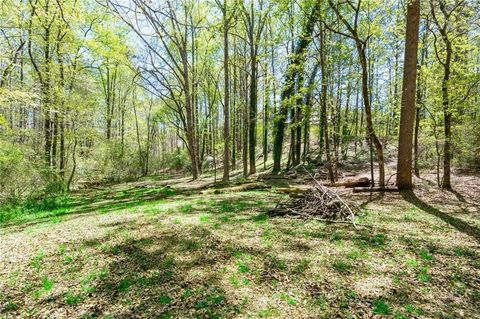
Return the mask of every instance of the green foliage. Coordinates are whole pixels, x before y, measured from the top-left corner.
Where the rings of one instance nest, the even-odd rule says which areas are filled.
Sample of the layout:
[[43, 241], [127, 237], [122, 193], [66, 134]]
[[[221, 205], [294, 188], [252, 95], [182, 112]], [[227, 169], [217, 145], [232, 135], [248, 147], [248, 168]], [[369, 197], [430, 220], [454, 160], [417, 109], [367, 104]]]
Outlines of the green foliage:
[[80, 295], [71, 293], [72, 292], [68, 292], [65, 296], [65, 301], [67, 305], [71, 306], [75, 306], [80, 303], [83, 299], [84, 298]]
[[185, 169], [190, 169], [190, 167], [189, 158], [186, 150], [182, 150], [178, 149], [173, 153], [168, 155], [167, 159], [166, 157], [166, 162], [169, 163], [169, 167], [172, 171], [173, 170], [177, 171]]
[[353, 266], [346, 260], [336, 259], [332, 264], [333, 268], [338, 271], [343, 273], [347, 273], [351, 271], [353, 268]]
[[385, 300], [381, 299], [375, 299], [373, 303], [373, 312], [374, 314], [385, 315], [389, 315], [391, 314], [391, 310], [389, 305]]

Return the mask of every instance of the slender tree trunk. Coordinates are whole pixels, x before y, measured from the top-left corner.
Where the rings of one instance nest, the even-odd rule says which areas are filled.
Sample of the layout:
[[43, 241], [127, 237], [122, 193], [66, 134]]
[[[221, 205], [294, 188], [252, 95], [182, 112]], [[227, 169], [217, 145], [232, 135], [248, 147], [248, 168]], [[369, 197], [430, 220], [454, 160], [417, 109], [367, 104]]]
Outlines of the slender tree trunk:
[[264, 170], [266, 170], [266, 164], [268, 157], [268, 127], [270, 103], [270, 85], [269, 81], [266, 76], [265, 79], [265, 85], [264, 110], [263, 137], [263, 162]]
[[[252, 42], [250, 50], [251, 68], [250, 94], [249, 103], [250, 104], [249, 111], [249, 133], [248, 131], [249, 139], [249, 174], [255, 174], [256, 172], [256, 129], [257, 123], [256, 119], [257, 113], [257, 99], [258, 101], [257, 90], [258, 83], [257, 74], [257, 59], [255, 46], [253, 42]], [[252, 35], [251, 41], [254, 40]]]
[[229, 22], [227, 16], [227, 0], [224, 0], [223, 9], [223, 23], [224, 57], [224, 106], [223, 104], [224, 122], [223, 135], [224, 141], [223, 176], [223, 181], [225, 182], [229, 181], [230, 167], [230, 105], [229, 107], [230, 99], [230, 95], [229, 55], [229, 43], [228, 36]]
[[331, 183], [335, 183], [334, 177], [333, 168], [331, 160], [330, 145], [328, 129], [327, 104], [328, 77], [326, 64], [325, 39], [325, 30], [322, 28], [320, 31], [320, 54], [321, 76], [321, 86], [322, 90], [321, 95], [321, 104], [322, 112], [321, 110], [322, 118], [322, 128], [324, 137], [325, 145], [325, 150], [327, 162], [328, 172], [329, 179]]
[[360, 60], [360, 64], [362, 68], [362, 92], [365, 111], [367, 128], [367, 134], [371, 142], [374, 146], [376, 150], [377, 156], [377, 160], [379, 167], [379, 186], [384, 188], [385, 184], [385, 175], [384, 162], [383, 147], [378, 138], [373, 127], [371, 104], [370, 103], [370, 97], [368, 77], [368, 68], [366, 56], [365, 51], [365, 45], [361, 42], [357, 40], [356, 42], [357, 50]]
[[425, 60], [427, 56], [427, 47], [428, 25], [422, 38], [421, 60], [420, 63], [420, 70], [417, 74], [417, 103], [415, 120], [414, 141], [414, 152], [413, 156], [414, 160], [414, 172], [417, 177], [420, 177], [419, 164], [419, 141], [420, 121], [421, 117], [420, 111], [422, 110], [423, 100], [423, 89], [424, 84], [422, 80], [421, 74], [422, 68], [425, 64]]

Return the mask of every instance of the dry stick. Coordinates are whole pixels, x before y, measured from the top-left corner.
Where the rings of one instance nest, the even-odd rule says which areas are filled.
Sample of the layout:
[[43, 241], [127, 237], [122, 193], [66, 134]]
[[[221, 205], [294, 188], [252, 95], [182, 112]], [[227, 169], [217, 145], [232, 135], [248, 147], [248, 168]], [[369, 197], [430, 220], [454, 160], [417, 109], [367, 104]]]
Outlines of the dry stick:
[[329, 193], [334, 195], [348, 210], [350, 213], [352, 219], [352, 223], [355, 229], [357, 229], [357, 227], [355, 221], [355, 217], [353, 212], [345, 201], [335, 192], [320, 184], [310, 172], [303, 166], [304, 169], [307, 173], [315, 182], [322, 190], [324, 189], [326, 193], [328, 190]]
[[387, 181], [386, 184], [387, 186], [390, 180], [393, 176], [397, 175], [397, 173], [395, 173], [391, 175], [390, 176]]

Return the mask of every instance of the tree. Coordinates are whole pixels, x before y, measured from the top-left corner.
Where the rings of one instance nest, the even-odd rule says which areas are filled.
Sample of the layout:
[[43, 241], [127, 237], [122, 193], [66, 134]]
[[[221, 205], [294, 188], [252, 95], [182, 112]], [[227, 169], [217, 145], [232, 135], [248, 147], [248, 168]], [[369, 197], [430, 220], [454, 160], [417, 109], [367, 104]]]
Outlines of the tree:
[[414, 0], [409, 2], [407, 12], [407, 19], [405, 49], [402, 100], [400, 120], [400, 126], [399, 143], [397, 165], [397, 187], [403, 190], [412, 188], [412, 149], [413, 131], [416, 107], [415, 109], [415, 103], [417, 72], [417, 58], [419, 31], [420, 9], [420, 0]]
[[315, 1], [309, 13], [304, 19], [301, 33], [299, 38], [296, 43], [294, 51], [289, 59], [280, 100], [280, 107], [275, 116], [274, 127], [273, 159], [274, 161], [272, 173], [275, 174], [279, 172], [281, 168], [281, 161], [285, 131], [286, 118], [292, 103], [291, 99], [295, 92], [295, 80], [303, 66], [306, 56], [306, 52], [309, 45], [312, 41], [312, 34], [316, 24], [320, 17], [321, 1]]
[[[337, 17], [347, 30], [348, 34], [334, 29], [326, 23], [324, 23], [325, 27], [334, 32], [345, 36], [353, 40], [355, 44], [361, 68], [362, 90], [363, 101], [365, 110], [367, 127], [367, 134], [370, 145], [374, 145], [375, 147], [379, 169], [379, 186], [381, 187], [385, 186], [385, 165], [384, 160], [383, 147], [375, 131], [373, 124], [369, 78], [369, 72], [367, 54], [367, 46], [370, 35], [365, 38], [361, 38], [359, 31], [359, 19], [362, 1], [361, 0], [355, 5], [351, 0], [347, 1], [348, 7], [353, 9], [353, 23], [349, 22], [340, 10], [340, 3], [335, 3], [331, 0], [328, 0], [330, 7], [335, 13]], [[372, 170], [372, 184], [373, 182], [373, 168]]]
[[234, 14], [233, 12], [229, 13], [228, 0], [224, 0], [222, 5], [218, 0], [216, 2], [222, 12], [223, 18], [223, 45], [224, 61], [223, 65], [224, 71], [224, 99], [223, 108], [224, 118], [223, 137], [224, 141], [223, 170], [223, 181], [225, 182], [229, 181], [230, 176], [230, 76], [229, 67], [230, 69], [229, 60], [229, 31]]

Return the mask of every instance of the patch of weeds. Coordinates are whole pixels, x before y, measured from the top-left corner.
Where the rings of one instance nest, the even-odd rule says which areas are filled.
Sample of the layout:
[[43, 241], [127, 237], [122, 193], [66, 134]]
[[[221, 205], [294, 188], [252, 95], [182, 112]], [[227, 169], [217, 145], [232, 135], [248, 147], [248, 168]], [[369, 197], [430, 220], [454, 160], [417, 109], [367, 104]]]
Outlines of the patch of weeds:
[[62, 218], [58, 216], [54, 215], [56, 216], [53, 216], [49, 218], [51, 223], [56, 224], [61, 222], [62, 220]]
[[267, 239], [265, 240], [271, 239], [273, 238], [275, 234], [272, 228], [268, 227], [266, 228], [264, 228], [261, 235], [262, 239]]
[[324, 231], [306, 231], [305, 233], [304, 231], [304, 236], [307, 237], [315, 238], [320, 239], [324, 239], [328, 236], [327, 235]]
[[251, 270], [250, 269], [247, 264], [243, 261], [239, 261], [238, 260], [237, 265], [238, 272], [243, 273], [247, 273]]
[[173, 267], [175, 263], [175, 255], [168, 255], [162, 262], [161, 266], [165, 269], [169, 269]]
[[19, 308], [18, 304], [16, 302], [12, 301], [9, 301], [4, 305], [3, 310], [7, 312], [10, 311], [18, 310]]
[[373, 301], [373, 312], [374, 314], [385, 315], [389, 315], [391, 314], [391, 310], [389, 305], [385, 300], [381, 299], [377, 299]]
[[[17, 281], [19, 277], [21, 271], [17, 270], [13, 272], [9, 275], [9, 276], [7, 281], [8, 285], [12, 286], [16, 286], [17, 285]], [[2, 295], [0, 292], [0, 301], [2, 301]]]
[[349, 262], [345, 260], [337, 259], [332, 264], [333, 268], [338, 271], [343, 273], [347, 273], [350, 272], [353, 267]]
[[226, 223], [230, 221], [230, 216], [224, 215], [219, 218], [221, 222]]
[[60, 244], [58, 248], [58, 254], [60, 255], [64, 255], [66, 252], [67, 248], [66, 244]]
[[328, 307], [329, 306], [327, 297], [324, 294], [320, 293], [319, 293], [314, 295], [313, 298], [313, 304], [323, 310], [326, 310]]
[[375, 248], [384, 248], [386, 241], [386, 235], [382, 233], [380, 233], [373, 235], [374, 236], [369, 235], [363, 238], [364, 242], [369, 246]]
[[34, 257], [33, 257], [30, 263], [33, 268], [37, 271], [38, 271], [42, 268], [43, 260], [45, 256], [45, 253], [42, 251], [41, 251]]
[[454, 248], [455, 255], [459, 256], [460, 257], [475, 257], [475, 253], [474, 251], [464, 247], [458, 246]]
[[418, 267], [419, 263], [415, 258], [411, 258], [407, 259], [406, 263], [408, 267], [414, 268]]
[[210, 219], [211, 218], [210, 215], [201, 215], [199, 218], [200, 222], [208, 222]]
[[298, 274], [304, 274], [308, 268], [311, 262], [309, 259], [303, 259], [296, 265], [295, 266], [293, 270], [293, 273]]
[[298, 301], [294, 298], [289, 295], [290, 294], [283, 293], [281, 294], [280, 295], [280, 299], [287, 302], [288, 305], [294, 306], [298, 304]]
[[81, 283], [83, 291], [88, 294], [92, 293], [96, 291], [96, 288], [94, 284], [93, 286], [93, 282], [98, 279], [99, 280], [105, 280], [108, 276], [108, 270], [104, 268], [98, 271], [95, 271], [91, 273], [82, 280]]
[[417, 307], [415, 307], [411, 304], [407, 304], [405, 307], [405, 311], [410, 314], [412, 314], [417, 316], [421, 316], [425, 313], [424, 312], [421, 308]]
[[82, 300], [83, 299], [81, 295], [77, 294], [74, 294], [70, 292], [68, 292], [65, 296], [65, 300], [66, 304], [70, 306], [74, 306], [80, 303]]
[[66, 265], [67, 265], [73, 262], [73, 257], [67, 255], [67, 256], [64, 257], [63, 264]]
[[241, 285], [241, 284], [240, 280], [235, 274], [229, 277], [230, 284], [231, 283], [235, 288], [239, 288]]
[[196, 309], [211, 308], [215, 307], [219, 305], [226, 299], [224, 295], [225, 294], [211, 294], [200, 300], [195, 304]]
[[231, 213], [235, 211], [234, 207], [231, 203], [226, 201], [222, 201], [220, 204], [220, 205], [219, 209], [221, 213]]
[[418, 278], [421, 282], [426, 283], [430, 282], [432, 280], [432, 276], [428, 274], [428, 266], [427, 268], [426, 266], [421, 268], [419, 274], [418, 273]]
[[465, 295], [467, 289], [467, 285], [462, 281], [460, 276], [456, 275], [455, 274], [454, 279], [452, 282], [453, 288], [456, 294], [461, 295], [461, 296]]
[[125, 292], [129, 290], [130, 289], [132, 285], [132, 281], [130, 279], [126, 278], [126, 279], [121, 280], [117, 287], [117, 290], [121, 292]]
[[52, 289], [54, 285], [53, 281], [48, 278], [49, 277], [44, 277], [42, 280], [43, 291], [48, 292]]
[[362, 257], [366, 258], [366, 254], [361, 252], [362, 251], [356, 250], [352, 250], [345, 256], [349, 259], [355, 261], [362, 258]]
[[344, 236], [344, 233], [342, 232], [334, 232], [331, 237], [331, 241], [333, 241], [337, 242], [343, 240]]
[[257, 223], [265, 223], [268, 219], [268, 215], [264, 213], [262, 213], [257, 215], [253, 217], [252, 216], [252, 220]]
[[266, 264], [266, 268], [269, 269], [274, 269], [284, 271], [286, 271], [288, 268], [286, 261], [280, 258], [275, 255], [271, 254], [269, 254], [268, 256], [267, 254]]
[[432, 255], [426, 250], [421, 250], [419, 254], [422, 259], [429, 261], [433, 260], [433, 255]]
[[358, 294], [353, 290], [349, 290], [346, 294], [346, 297], [349, 299], [356, 299], [358, 298]]
[[403, 279], [398, 275], [394, 275], [392, 279], [392, 281], [393, 283], [398, 285], [402, 283], [403, 281]]
[[193, 210], [193, 206], [190, 204], [186, 204], [181, 207], [180, 208], [180, 212], [186, 214], [191, 213]]
[[158, 208], [152, 207], [148, 208], [147, 208], [143, 210], [144, 215], [145, 214], [152, 215], [156, 215], [162, 212], [162, 210]]
[[172, 298], [166, 295], [161, 295], [163, 296], [160, 296], [159, 300], [160, 304], [165, 305], [170, 303], [174, 300]]
[[188, 298], [193, 295], [193, 291], [192, 290], [187, 288], [187, 290], [186, 288], [182, 294], [182, 298], [186, 298], [184, 299]]
[[201, 247], [202, 246], [201, 243], [191, 239], [187, 239], [182, 241], [181, 245], [184, 250], [191, 251], [199, 250]]
[[268, 307], [259, 311], [258, 316], [261, 318], [275, 318], [279, 317], [281, 313], [280, 313], [279, 309], [273, 306], [269, 305], [268, 306]]
[[114, 247], [110, 247], [108, 250], [109, 253], [115, 255], [119, 255], [121, 253], [121, 249], [117, 246], [112, 246]]
[[412, 215], [414, 214], [408, 213], [407, 213], [403, 216], [403, 220], [407, 222], [415, 222], [416, 220], [416, 218]]

